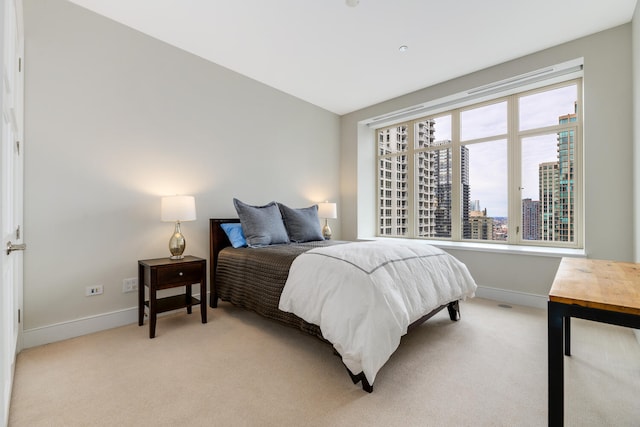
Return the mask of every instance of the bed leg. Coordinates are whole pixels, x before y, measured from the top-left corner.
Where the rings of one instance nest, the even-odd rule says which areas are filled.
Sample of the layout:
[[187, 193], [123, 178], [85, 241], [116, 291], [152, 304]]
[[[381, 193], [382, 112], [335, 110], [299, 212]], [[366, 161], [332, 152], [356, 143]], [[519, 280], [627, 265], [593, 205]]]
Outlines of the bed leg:
[[368, 383], [367, 379], [366, 379], [363, 374], [362, 383], [362, 389], [365, 391], [369, 393], [372, 393], [373, 391], [373, 386]]
[[361, 376], [364, 374], [355, 375], [345, 366], [350, 377], [353, 383], [353, 384], [357, 384], [360, 380], [361, 382]]
[[213, 308], [217, 308], [218, 298], [216, 294], [212, 292], [210, 295], [210, 307]]
[[449, 314], [449, 316], [452, 321], [456, 321], [460, 319], [461, 318], [460, 314], [459, 301], [455, 301], [448, 304], [447, 307]]
[[362, 389], [368, 393], [372, 393], [373, 389], [373, 386], [369, 384], [367, 379], [363, 372], [359, 373], [358, 375], [354, 375], [346, 365], [345, 366], [345, 367], [353, 383], [353, 384], [357, 384], [358, 382], [362, 382]]

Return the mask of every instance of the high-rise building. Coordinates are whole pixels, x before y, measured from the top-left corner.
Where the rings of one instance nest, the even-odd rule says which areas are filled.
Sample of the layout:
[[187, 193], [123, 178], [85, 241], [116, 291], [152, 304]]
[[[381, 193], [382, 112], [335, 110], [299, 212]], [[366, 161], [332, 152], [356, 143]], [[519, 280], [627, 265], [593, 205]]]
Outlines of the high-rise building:
[[[415, 164], [414, 176], [416, 200], [417, 224], [416, 234], [420, 237], [451, 237], [452, 163], [451, 140], [435, 141], [435, 121], [431, 119], [418, 122], [415, 127]], [[409, 202], [408, 166], [412, 160], [405, 153], [380, 159], [379, 170], [379, 234], [384, 235], [404, 236], [408, 234]], [[378, 149], [380, 155], [407, 152], [409, 126], [403, 125], [378, 130]], [[467, 147], [462, 147], [461, 164], [462, 183], [463, 237], [470, 238], [469, 209], [469, 155]]]
[[[541, 241], [560, 241], [571, 242], [574, 238], [574, 205], [575, 201], [574, 194], [574, 144], [575, 136], [573, 130], [558, 132], [557, 144], [558, 161], [539, 164], [539, 182], [541, 233]], [[559, 117], [559, 125], [577, 121], [576, 112]], [[573, 109], [578, 109], [575, 103]]]
[[434, 153], [435, 176], [437, 177], [436, 192], [437, 207], [435, 211], [435, 219], [436, 223], [435, 234], [436, 237], [451, 237], [451, 204], [452, 174], [452, 164], [451, 149], [439, 150]]
[[[416, 191], [417, 215], [417, 235], [420, 237], [432, 237], [436, 235], [436, 212], [438, 208], [438, 201], [436, 197], [437, 179], [436, 169], [438, 160], [432, 151], [421, 151], [417, 153], [416, 166], [416, 177], [417, 187]], [[425, 120], [419, 122], [416, 127], [417, 134], [416, 148], [421, 149], [434, 146], [435, 120]]]
[[461, 184], [462, 186], [461, 191], [462, 201], [461, 199], [462, 207], [462, 236], [465, 240], [471, 238], [471, 230], [469, 221], [470, 203], [470, 196], [469, 173], [470, 166], [469, 149], [465, 146], [461, 146]]
[[548, 241], [554, 241], [555, 220], [554, 213], [554, 200], [557, 198], [556, 193], [558, 178], [558, 162], [546, 162], [539, 165], [539, 201], [541, 213], [540, 215], [541, 231], [541, 240]]
[[[379, 167], [379, 216], [380, 220], [379, 229], [380, 234], [402, 236], [408, 233], [407, 221], [408, 217], [407, 192], [407, 155], [400, 155], [381, 159]], [[399, 126], [378, 131], [378, 150], [381, 155], [406, 151], [407, 147], [407, 126]]]
[[[558, 132], [558, 197], [556, 201], [555, 212], [556, 219], [555, 222], [556, 228], [555, 232], [557, 241], [573, 241], [574, 235], [574, 179], [573, 175], [574, 171], [574, 144], [575, 136], [573, 130]], [[565, 124], [571, 122], [575, 122], [577, 119], [576, 111], [577, 107], [577, 102], [574, 106], [574, 113], [565, 115], [559, 117], [559, 124]]]
[[475, 210], [470, 212], [469, 217], [469, 237], [467, 238], [482, 240], [495, 240], [493, 218], [487, 216], [487, 211], [485, 208], [483, 211]]
[[522, 200], [522, 238], [525, 240], [540, 240], [541, 236], [540, 225], [541, 224], [540, 217], [540, 203], [541, 202], [527, 198]]
[[[433, 214], [435, 221], [435, 228], [433, 236], [446, 238], [451, 237], [452, 218], [451, 217], [452, 195], [453, 171], [452, 152], [451, 148], [445, 148], [425, 153], [433, 160], [433, 174], [435, 178], [434, 184], [436, 205]], [[470, 238], [471, 234], [469, 219], [470, 194], [469, 181], [469, 149], [462, 145], [461, 150], [462, 213], [463, 235], [464, 238]], [[434, 141], [432, 146], [445, 145], [452, 143], [449, 139], [443, 141]], [[433, 197], [433, 192], [429, 196]]]

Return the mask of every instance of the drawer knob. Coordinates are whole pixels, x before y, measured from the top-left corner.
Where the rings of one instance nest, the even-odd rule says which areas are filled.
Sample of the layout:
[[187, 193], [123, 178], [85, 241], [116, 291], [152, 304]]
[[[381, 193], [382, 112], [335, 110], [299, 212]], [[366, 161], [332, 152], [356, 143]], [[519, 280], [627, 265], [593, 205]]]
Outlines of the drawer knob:
[[183, 272], [179, 272], [178, 274], [179, 276], [183, 276]]

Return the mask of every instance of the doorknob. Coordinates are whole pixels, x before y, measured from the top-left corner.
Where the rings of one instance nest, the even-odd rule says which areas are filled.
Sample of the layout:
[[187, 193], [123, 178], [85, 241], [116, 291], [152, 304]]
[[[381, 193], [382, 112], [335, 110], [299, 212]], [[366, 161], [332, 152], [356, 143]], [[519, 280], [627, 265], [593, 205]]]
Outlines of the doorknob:
[[21, 251], [26, 249], [26, 244], [12, 244], [12, 242], [10, 240], [7, 244], [7, 255], [8, 255], [13, 251], [21, 250]]

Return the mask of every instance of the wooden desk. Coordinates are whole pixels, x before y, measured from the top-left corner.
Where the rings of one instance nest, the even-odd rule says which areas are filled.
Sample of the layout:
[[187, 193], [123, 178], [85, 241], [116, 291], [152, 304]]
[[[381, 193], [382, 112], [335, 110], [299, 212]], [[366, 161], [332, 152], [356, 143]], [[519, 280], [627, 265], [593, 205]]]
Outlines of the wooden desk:
[[574, 317], [628, 327], [640, 329], [640, 264], [577, 258], [562, 258], [549, 294], [548, 309], [548, 356], [549, 426], [562, 426], [564, 421], [564, 377], [563, 354], [570, 357], [570, 318]]

